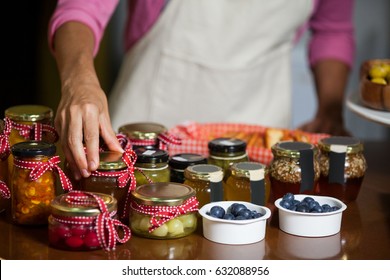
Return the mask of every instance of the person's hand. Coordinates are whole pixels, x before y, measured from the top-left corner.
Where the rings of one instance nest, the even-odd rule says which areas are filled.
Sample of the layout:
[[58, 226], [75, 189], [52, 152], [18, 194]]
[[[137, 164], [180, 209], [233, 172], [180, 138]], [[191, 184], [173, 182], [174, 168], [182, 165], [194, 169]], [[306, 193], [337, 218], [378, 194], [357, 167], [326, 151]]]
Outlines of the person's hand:
[[65, 156], [76, 180], [78, 180], [82, 177], [88, 177], [92, 171], [96, 170], [99, 164], [99, 137], [101, 136], [109, 150], [123, 152], [110, 123], [107, 101], [105, 94], [97, 82], [91, 81], [74, 81], [63, 86], [62, 91], [62, 96], [57, 111], [55, 119], [55, 127], [59, 134], [62, 147]]
[[351, 136], [351, 133], [345, 128], [343, 118], [338, 114], [332, 114], [330, 113], [324, 116], [317, 116], [312, 120], [300, 126], [299, 129], [307, 132], [314, 133], [325, 133], [334, 136]]

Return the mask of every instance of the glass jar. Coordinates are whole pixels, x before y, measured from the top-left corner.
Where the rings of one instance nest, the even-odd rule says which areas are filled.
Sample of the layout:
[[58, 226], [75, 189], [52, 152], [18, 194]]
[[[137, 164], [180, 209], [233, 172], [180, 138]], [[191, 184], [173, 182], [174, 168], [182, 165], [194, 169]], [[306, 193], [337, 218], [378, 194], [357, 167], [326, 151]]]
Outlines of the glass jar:
[[9, 149], [8, 136], [5, 131], [4, 123], [1, 119], [0, 122], [0, 213], [4, 211], [8, 208], [9, 196], [10, 194], [8, 186], [8, 167], [7, 160], [9, 153]]
[[186, 236], [194, 232], [197, 226], [197, 220], [198, 202], [195, 195], [195, 191], [189, 186], [182, 184], [170, 182], [160, 182], [140, 186], [131, 192], [130, 215], [130, 227], [133, 233], [143, 237], [159, 239], [171, 239]]
[[154, 182], [170, 182], [170, 172], [168, 163], [169, 157], [168, 152], [160, 149], [156, 149], [138, 148], [135, 152], [137, 156], [137, 160], [134, 166], [135, 168], [134, 173], [136, 180], [137, 186]]
[[176, 154], [170, 157], [168, 164], [169, 164], [170, 170], [170, 181], [173, 182], [182, 183], [185, 181], [184, 174], [184, 170], [189, 166], [200, 164], [207, 164], [207, 158], [203, 156], [198, 154], [188, 153], [182, 153], [180, 154]]
[[[51, 203], [51, 214], [48, 219], [49, 223], [48, 229], [49, 243], [50, 246], [58, 249], [73, 251], [86, 251], [100, 249], [111, 250], [115, 249], [116, 243], [126, 243], [130, 238], [130, 231], [128, 227], [116, 219], [117, 203], [116, 199], [109, 195], [100, 193], [90, 192], [73, 191], [68, 193], [57, 196]], [[118, 232], [121, 232], [122, 238], [119, 237]]]
[[269, 176], [271, 187], [272, 202], [288, 193], [299, 194], [315, 194], [317, 190], [317, 185], [320, 174], [320, 169], [318, 157], [318, 148], [312, 144], [298, 141], [287, 141], [285, 142], [278, 142], [271, 147], [273, 158], [271, 162], [267, 167], [266, 172]]
[[11, 205], [12, 221], [17, 224], [28, 225], [34, 225], [47, 224], [50, 211], [50, 204], [56, 195], [56, 177], [53, 170], [43, 168], [44, 163], [46, 163], [55, 155], [56, 149], [55, 145], [51, 143], [36, 141], [30, 141], [28, 142], [21, 142], [16, 144], [11, 147], [11, 151], [14, 157], [14, 166], [11, 179]]
[[363, 153], [363, 145], [358, 139], [351, 137], [334, 136], [326, 138], [320, 140], [318, 144], [320, 151], [320, 162], [321, 174], [319, 182], [319, 190], [321, 195], [336, 197], [344, 202], [350, 202], [356, 200], [358, 196], [365, 174], [367, 167], [366, 159]]
[[197, 199], [198, 199], [200, 208], [206, 204], [211, 202], [220, 201], [224, 200], [223, 183], [223, 171], [221, 167], [215, 165], [207, 164], [200, 164], [187, 167], [184, 172], [185, 179], [184, 184], [190, 186], [195, 190]]
[[231, 166], [231, 175], [229, 176], [225, 185], [225, 199], [229, 201], [245, 201], [253, 203], [259, 205], [265, 206], [269, 199], [270, 191], [269, 183], [266, 183], [265, 176], [265, 165], [257, 162], [239, 162], [241, 163], [236, 163]]
[[208, 143], [209, 155], [208, 159], [208, 163], [211, 164], [216, 165], [222, 168], [224, 172], [224, 180], [225, 182], [230, 174], [230, 168], [233, 163], [248, 161], [249, 160], [248, 156], [246, 152], [246, 142], [240, 139], [230, 138], [225, 138], [223, 137], [214, 139]]
[[148, 149], [155, 149], [159, 148], [159, 144], [158, 137], [159, 135], [168, 131], [166, 127], [158, 123], [148, 122], [141, 122], [139, 123], [131, 123], [123, 125], [119, 127], [118, 131], [126, 136], [129, 140], [132, 145], [133, 150], [135, 150], [142, 147]]

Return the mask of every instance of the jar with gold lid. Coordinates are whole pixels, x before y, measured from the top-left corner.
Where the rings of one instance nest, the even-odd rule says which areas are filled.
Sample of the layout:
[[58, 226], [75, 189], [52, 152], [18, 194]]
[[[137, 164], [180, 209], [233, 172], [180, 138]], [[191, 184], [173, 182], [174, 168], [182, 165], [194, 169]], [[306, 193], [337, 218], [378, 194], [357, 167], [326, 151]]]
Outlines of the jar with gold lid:
[[134, 151], [138, 148], [155, 149], [159, 148], [159, 142], [158, 138], [160, 134], [167, 132], [169, 130], [163, 125], [158, 123], [148, 122], [140, 122], [138, 123], [131, 123], [125, 124], [119, 127], [118, 131], [126, 136], [130, 142]]
[[99, 249], [103, 249], [109, 251], [115, 249], [117, 243], [126, 243], [130, 238], [130, 229], [125, 225], [116, 219], [117, 209], [117, 200], [112, 196], [105, 194], [93, 192], [73, 191], [58, 196], [50, 203], [51, 213], [48, 220], [49, 246], [59, 249], [73, 251], [86, 251]]
[[183, 183], [185, 180], [184, 174], [184, 170], [189, 166], [200, 164], [207, 164], [207, 159], [206, 157], [199, 154], [189, 153], [179, 153], [181, 154], [176, 154], [171, 156], [169, 159], [168, 163], [170, 168], [170, 181], [172, 182]]
[[253, 203], [259, 205], [265, 206], [269, 199], [270, 191], [269, 183], [266, 183], [265, 176], [265, 170], [266, 166], [258, 162], [241, 162], [233, 164], [230, 169], [231, 169], [230, 175], [227, 180], [225, 186], [225, 196], [226, 200], [231, 201], [245, 201]]
[[223, 171], [221, 167], [215, 165], [209, 164], [200, 164], [187, 167], [184, 172], [185, 179], [184, 184], [185, 184], [191, 187], [195, 190], [197, 198], [199, 202], [199, 207], [201, 207], [208, 203], [218, 201], [224, 200], [223, 181]]
[[270, 148], [274, 157], [266, 169], [266, 174], [268, 174], [270, 182], [272, 202], [288, 193], [299, 194], [314, 194], [318, 191], [317, 188], [318, 181], [320, 174], [320, 169], [318, 155], [318, 148], [314, 145], [309, 143], [297, 141], [283, 141], [275, 144]]
[[323, 138], [318, 143], [320, 151], [320, 161], [321, 175], [319, 181], [319, 190], [321, 195], [336, 197], [344, 202], [350, 202], [357, 199], [365, 174], [367, 167], [367, 163], [363, 151], [363, 145], [359, 139], [353, 137], [339, 136], [333, 136], [331, 137]]
[[190, 187], [183, 184], [171, 182], [161, 182], [157, 183], [147, 184], [138, 187], [131, 192], [130, 215], [130, 228], [134, 234], [144, 237], [158, 239], [171, 239], [186, 236], [194, 232], [197, 226], [197, 220], [198, 202], [195, 195], [195, 191]]

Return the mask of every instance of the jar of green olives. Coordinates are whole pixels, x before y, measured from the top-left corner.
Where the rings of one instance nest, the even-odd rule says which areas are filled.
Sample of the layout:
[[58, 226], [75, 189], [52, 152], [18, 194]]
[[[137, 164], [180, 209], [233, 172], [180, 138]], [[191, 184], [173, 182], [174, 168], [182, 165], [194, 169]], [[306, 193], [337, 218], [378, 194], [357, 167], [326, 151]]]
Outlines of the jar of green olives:
[[200, 164], [207, 164], [207, 158], [199, 154], [189, 153], [182, 153], [180, 154], [176, 154], [170, 157], [169, 161], [170, 173], [170, 181], [172, 182], [183, 183], [185, 180], [184, 174], [184, 170], [189, 166]]
[[171, 239], [186, 236], [194, 232], [197, 226], [197, 220], [198, 202], [195, 195], [195, 191], [190, 187], [186, 185], [172, 182], [161, 182], [157, 183], [147, 184], [138, 187], [131, 192], [130, 211], [130, 228], [134, 234], [144, 237], [158, 239]]

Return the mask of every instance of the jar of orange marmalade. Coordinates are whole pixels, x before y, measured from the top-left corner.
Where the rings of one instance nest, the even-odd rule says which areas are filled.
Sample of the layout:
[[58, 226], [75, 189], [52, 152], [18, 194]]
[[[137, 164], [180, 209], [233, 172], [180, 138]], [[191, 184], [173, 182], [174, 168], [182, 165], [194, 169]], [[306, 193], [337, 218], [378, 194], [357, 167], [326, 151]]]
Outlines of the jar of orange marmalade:
[[119, 127], [118, 131], [126, 136], [130, 142], [132, 146], [133, 150], [135, 150], [139, 148], [154, 149], [160, 148], [159, 143], [158, 136], [163, 133], [167, 132], [169, 130], [165, 126], [158, 123], [148, 122], [141, 122], [139, 123], [131, 123], [125, 124]]
[[367, 164], [363, 152], [363, 144], [357, 139], [353, 137], [334, 136], [319, 140], [318, 145], [320, 149], [320, 160], [321, 174], [319, 182], [319, 186], [320, 194], [323, 195], [335, 197], [345, 202], [355, 201], [358, 196], [363, 180], [367, 168]]
[[45, 168], [45, 164], [55, 155], [56, 149], [55, 145], [50, 143], [33, 141], [27, 142], [20, 142], [11, 147], [11, 151], [14, 157], [14, 165], [11, 180], [11, 205], [12, 221], [17, 224], [26, 225], [34, 225], [47, 224], [50, 213], [50, 204], [56, 195], [56, 177], [54, 171]]

